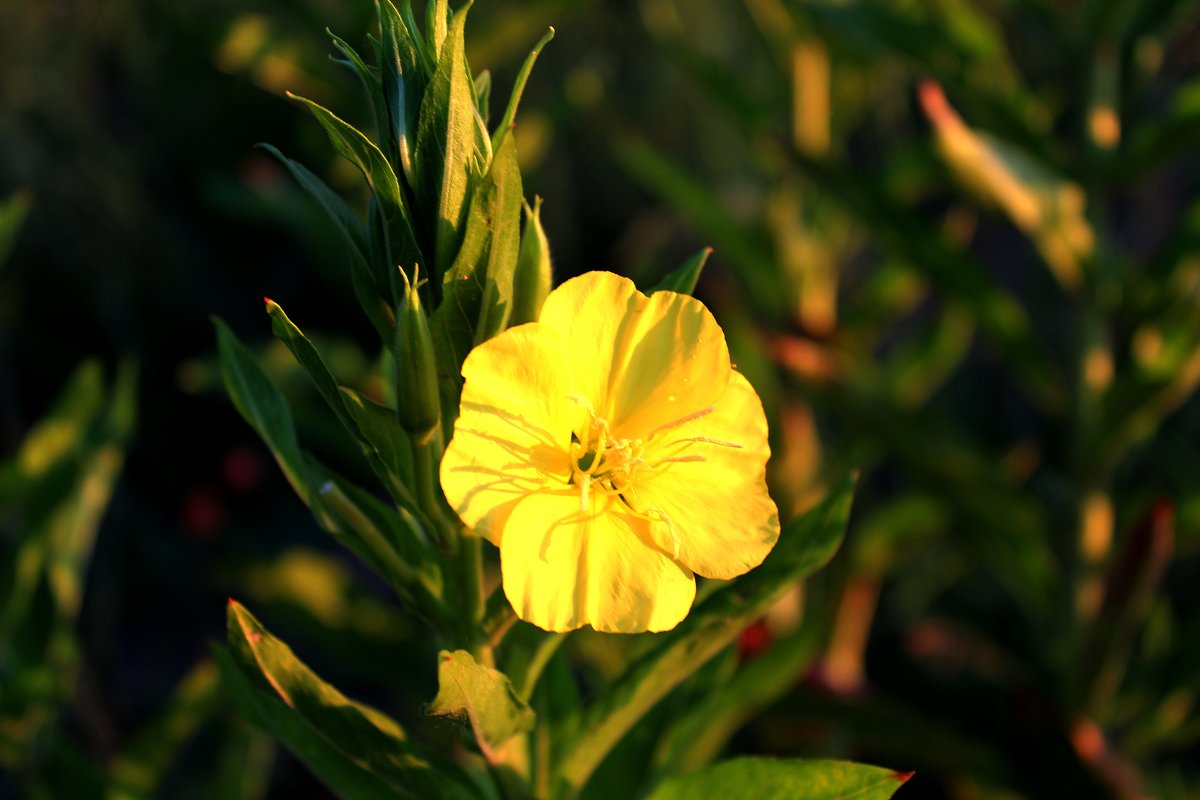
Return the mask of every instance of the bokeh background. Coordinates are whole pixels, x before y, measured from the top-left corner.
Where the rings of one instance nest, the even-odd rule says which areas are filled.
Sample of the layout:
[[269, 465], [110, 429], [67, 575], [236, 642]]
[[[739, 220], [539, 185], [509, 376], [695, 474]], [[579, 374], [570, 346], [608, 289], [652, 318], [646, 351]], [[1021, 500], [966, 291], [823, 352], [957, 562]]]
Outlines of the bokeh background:
[[[1200, 594], [1200, 409], [1191, 398], [1200, 377], [1200, 8], [1171, 0], [859, 2], [478, 0], [468, 22], [468, 60], [493, 72], [495, 106], [546, 25], [558, 29], [528, 84], [516, 130], [526, 194], [540, 196], [558, 279], [602, 267], [633, 277], [644, 289], [703, 246], [715, 247], [697, 292], [724, 325], [739, 366], [759, 388], [773, 425], [772, 483], [784, 516], [801, 512], [851, 468], [862, 471], [851, 531], [836, 561], [745, 636], [729, 664], [760, 665], [717, 725], [729, 752], [846, 757], [917, 772], [900, 798], [1196, 797], [1200, 792]], [[305, 443], [350, 474], [368, 474], [270, 330], [260, 298], [270, 295], [317, 341], [342, 382], [378, 396], [378, 342], [354, 299], [339, 238], [316, 206], [256, 142], [271, 142], [359, 204], [365, 189], [304, 110], [283, 96], [294, 90], [364, 125], [370, 114], [352, 74], [333, 63], [325, 27], [362, 46], [375, 15], [368, 0], [0, 1], [0, 220], [16, 234], [0, 273], [0, 452], [10, 472], [0, 498], [20, 506], [12, 459], [83, 363], [91, 392], [133, 365], [137, 404], [123, 466], [91, 548], [80, 544], [78, 609], [65, 620], [72, 657], [23, 684], [17, 645], [0, 660], [0, 796], [327, 797], [303, 767], [238, 718], [206, 666], [210, 643], [223, 638], [225, 596], [238, 596], [331, 683], [404, 716], [433, 695], [432, 652], [381, 586], [322, 534], [222, 391], [210, 315], [227, 320], [289, 394]], [[623, 647], [582, 635], [575, 649], [583, 673], [616, 669]], [[21, 516], [0, 506], [3, 575], [15, 575]], [[594, 796], [624, 790], [626, 750], [615, 753]]]

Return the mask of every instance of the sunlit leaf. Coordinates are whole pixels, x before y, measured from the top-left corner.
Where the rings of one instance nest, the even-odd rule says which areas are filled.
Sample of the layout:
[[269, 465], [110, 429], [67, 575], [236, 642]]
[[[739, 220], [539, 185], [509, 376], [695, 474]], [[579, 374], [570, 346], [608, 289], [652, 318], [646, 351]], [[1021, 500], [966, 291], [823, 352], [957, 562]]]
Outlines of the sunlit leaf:
[[850, 800], [887, 800], [913, 775], [844, 761], [817, 760], [811, 761], [759, 758], [739, 758], [721, 763], [687, 776], [666, 781], [650, 794], [648, 800], [684, 800], [701, 796], [720, 798], [724, 800]]
[[217, 649], [216, 656], [222, 675], [235, 700], [258, 724], [277, 737], [338, 795], [347, 799], [409, 797], [419, 800], [432, 797], [471, 797], [453, 766], [418, 755], [399, 725], [380, 711], [347, 698], [303, 665], [287, 646], [269, 634], [247, 610], [231, 600], [228, 613], [229, 651]]
[[438, 693], [425, 711], [433, 716], [448, 716], [459, 720], [470, 728], [481, 750], [489, 760], [495, 760], [501, 747], [516, 735], [530, 730], [534, 723], [534, 714], [527, 705], [516, 693], [507, 676], [496, 670], [480, 664], [465, 650], [443, 651], [439, 654], [438, 671]]

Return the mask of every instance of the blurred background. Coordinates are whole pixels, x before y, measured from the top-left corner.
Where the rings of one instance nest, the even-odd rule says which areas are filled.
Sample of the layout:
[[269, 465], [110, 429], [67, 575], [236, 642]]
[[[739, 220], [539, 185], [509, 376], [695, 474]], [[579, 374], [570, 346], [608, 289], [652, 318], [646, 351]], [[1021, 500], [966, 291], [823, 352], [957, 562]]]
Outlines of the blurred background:
[[[516, 133], [527, 196], [538, 195], [559, 281], [589, 269], [613, 269], [646, 287], [704, 246], [715, 248], [697, 291], [725, 327], [737, 364], [761, 392], [772, 424], [772, 485], [784, 517], [801, 512], [850, 469], [862, 470], [849, 538], [833, 564], [748, 633], [724, 666], [740, 677], [708, 700], [719, 713], [712, 751], [852, 758], [917, 773], [900, 798], [1200, 797], [1200, 470], [1200, 409], [1192, 398], [1200, 375], [1200, 7], [1176, 0], [854, 2], [767, 0], [478, 1], [467, 26], [471, 68], [488, 68], [503, 99], [524, 56], [549, 24], [559, 33], [540, 58], [523, 100]], [[238, 718], [219, 690], [207, 648], [223, 638], [225, 596], [237, 596], [334, 685], [402, 716], [433, 696], [433, 651], [364, 569], [323, 535], [223, 393], [210, 315], [226, 319], [288, 393], [304, 443], [349, 474], [369, 475], [270, 329], [261, 298], [271, 296], [313, 337], [342, 382], [379, 397], [378, 343], [350, 288], [341, 240], [315, 204], [256, 142], [271, 142], [361, 207], [366, 187], [286, 89], [309, 97], [364, 126], [370, 114], [353, 74], [334, 63], [327, 29], [364, 48], [376, 13], [370, 2], [0, 0], [0, 599], [0, 797], [328, 797], [301, 766]], [[619, 668], [621, 645], [580, 634], [572, 652], [583, 677]], [[627, 791], [624, 748], [592, 793]], [[637, 734], [652, 745], [662, 733], [651, 719]]]

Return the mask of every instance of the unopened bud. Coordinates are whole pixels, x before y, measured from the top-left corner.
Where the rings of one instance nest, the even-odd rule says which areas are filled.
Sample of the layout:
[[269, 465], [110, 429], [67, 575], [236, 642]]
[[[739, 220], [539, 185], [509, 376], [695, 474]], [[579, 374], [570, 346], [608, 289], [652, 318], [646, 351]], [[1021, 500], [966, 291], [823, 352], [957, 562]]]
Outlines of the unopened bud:
[[552, 282], [552, 271], [549, 244], [540, 222], [541, 197], [537, 197], [532, 208], [524, 203], [526, 221], [513, 280], [513, 309], [508, 323], [510, 327], [538, 320], [542, 305], [550, 291]]
[[397, 414], [402, 427], [420, 444], [432, 436], [440, 420], [440, 410], [437, 381], [437, 365], [427, 319], [419, 298], [417, 270], [411, 283], [402, 269], [400, 273], [404, 282], [404, 296], [397, 311], [396, 330], [396, 388]]

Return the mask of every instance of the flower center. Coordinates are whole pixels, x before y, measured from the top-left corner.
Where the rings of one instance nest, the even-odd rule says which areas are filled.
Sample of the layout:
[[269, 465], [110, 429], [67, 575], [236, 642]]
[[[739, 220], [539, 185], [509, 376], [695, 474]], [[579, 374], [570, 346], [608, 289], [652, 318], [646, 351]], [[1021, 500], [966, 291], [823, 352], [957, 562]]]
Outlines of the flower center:
[[631, 487], [636, 470], [643, 464], [644, 448], [642, 439], [617, 438], [612, 435], [608, 421], [596, 415], [588, 403], [589, 418], [580, 431], [573, 433], [570, 448], [570, 457], [572, 466], [571, 483], [580, 487], [580, 510], [586, 511], [592, 489], [597, 488], [605, 493], [620, 496]]

